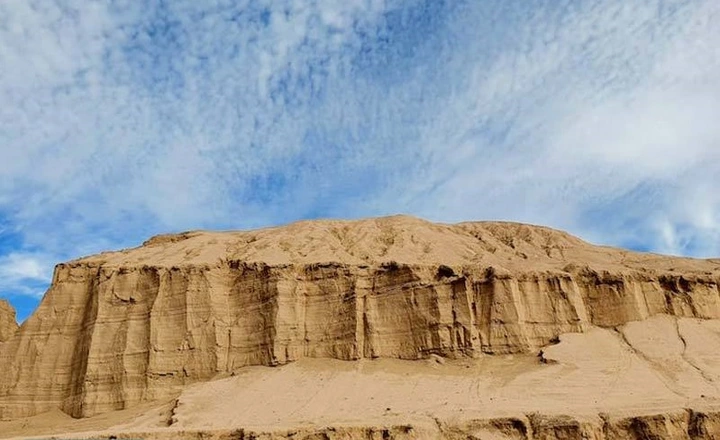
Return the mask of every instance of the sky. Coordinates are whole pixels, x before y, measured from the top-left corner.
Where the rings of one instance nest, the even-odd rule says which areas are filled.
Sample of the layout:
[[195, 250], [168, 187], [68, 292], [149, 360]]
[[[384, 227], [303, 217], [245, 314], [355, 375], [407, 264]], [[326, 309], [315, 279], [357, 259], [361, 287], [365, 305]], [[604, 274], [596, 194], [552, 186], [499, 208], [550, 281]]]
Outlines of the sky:
[[356, 218], [404, 213], [434, 221], [509, 220], [547, 225], [571, 232], [591, 242], [640, 250], [699, 257], [720, 256], [720, 7], [718, 0], [454, 0], [311, 0], [195, 1], [3, 0], [0, 4], [0, 297], [10, 300], [23, 321], [43, 297], [56, 263], [105, 250], [136, 246], [153, 234], [196, 229], [247, 229], [313, 218]]

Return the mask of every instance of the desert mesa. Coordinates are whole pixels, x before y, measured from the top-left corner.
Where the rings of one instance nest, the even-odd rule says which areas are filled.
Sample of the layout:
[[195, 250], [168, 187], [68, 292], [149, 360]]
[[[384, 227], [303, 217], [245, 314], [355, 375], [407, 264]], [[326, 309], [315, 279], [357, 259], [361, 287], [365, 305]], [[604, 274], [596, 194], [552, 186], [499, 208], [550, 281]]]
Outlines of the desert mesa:
[[594, 245], [564, 232], [540, 226], [503, 222], [434, 223], [406, 215], [353, 221], [316, 220], [251, 231], [196, 231], [152, 237], [137, 248], [99, 254], [56, 265], [51, 285], [36, 311], [18, 328], [11, 306], [0, 302], [0, 438], [55, 435], [59, 438], [316, 439], [517, 439], [585, 438], [604, 439], [720, 439], [720, 260], [673, 257]]

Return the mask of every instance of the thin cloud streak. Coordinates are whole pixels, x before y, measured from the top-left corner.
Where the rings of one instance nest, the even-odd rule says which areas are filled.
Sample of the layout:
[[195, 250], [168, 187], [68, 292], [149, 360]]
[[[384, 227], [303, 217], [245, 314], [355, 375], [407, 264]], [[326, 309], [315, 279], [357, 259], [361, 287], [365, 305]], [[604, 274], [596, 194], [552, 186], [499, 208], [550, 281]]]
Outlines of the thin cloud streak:
[[36, 298], [41, 297], [44, 291], [41, 287], [50, 282], [52, 275], [52, 265], [46, 256], [42, 255], [15, 253], [11, 253], [0, 258], [0, 291], [5, 292], [12, 292], [16, 295], [28, 295]]

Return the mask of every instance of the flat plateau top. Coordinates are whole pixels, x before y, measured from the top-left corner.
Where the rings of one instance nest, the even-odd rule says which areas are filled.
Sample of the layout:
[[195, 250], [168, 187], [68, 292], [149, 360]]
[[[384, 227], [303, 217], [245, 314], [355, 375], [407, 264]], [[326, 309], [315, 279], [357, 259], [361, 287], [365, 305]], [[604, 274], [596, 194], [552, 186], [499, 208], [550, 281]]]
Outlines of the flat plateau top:
[[338, 220], [316, 220], [299, 222], [284, 226], [248, 231], [228, 231], [224, 232], [196, 231], [156, 236], [148, 240], [140, 247], [113, 252], [108, 252], [75, 260], [72, 264], [98, 264], [110, 266], [149, 265], [159, 267], [211, 265], [230, 260], [251, 263], [262, 263], [273, 266], [299, 264], [332, 263], [357, 266], [380, 264], [393, 261], [400, 264], [419, 265], [483, 266], [523, 272], [570, 270], [583, 267], [614, 272], [637, 271], [679, 272], [691, 275], [720, 276], [720, 260], [702, 260], [633, 252], [615, 248], [593, 245], [564, 232], [545, 227], [509, 222], [470, 222], [454, 224], [439, 224], [408, 216], [388, 217], [350, 221]]

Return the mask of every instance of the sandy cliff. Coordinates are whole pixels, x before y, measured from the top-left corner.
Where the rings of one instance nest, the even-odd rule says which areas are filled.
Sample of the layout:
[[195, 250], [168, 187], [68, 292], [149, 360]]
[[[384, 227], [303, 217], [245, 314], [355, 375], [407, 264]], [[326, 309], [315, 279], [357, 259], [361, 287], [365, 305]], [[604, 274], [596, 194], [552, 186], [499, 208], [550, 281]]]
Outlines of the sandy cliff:
[[12, 337], [16, 331], [18, 327], [16, 319], [15, 311], [9, 303], [5, 300], [0, 299], [0, 345]]
[[521, 224], [484, 222], [443, 225], [401, 216], [359, 221], [318, 221], [248, 232], [195, 232], [155, 237], [138, 248], [101, 254], [58, 265], [50, 288], [40, 306], [15, 335], [0, 345], [0, 368], [7, 373], [0, 377], [0, 419], [23, 417], [58, 408], [76, 418], [135, 406], [142, 401], [172, 397], [184, 386], [250, 365], [279, 365], [306, 358], [364, 359], [369, 358], [419, 359], [434, 354], [470, 359], [485, 354], [535, 353], [565, 333], [583, 332], [595, 326], [612, 328], [660, 314], [699, 319], [720, 319], [720, 262], [675, 258], [594, 246], [559, 231]]

